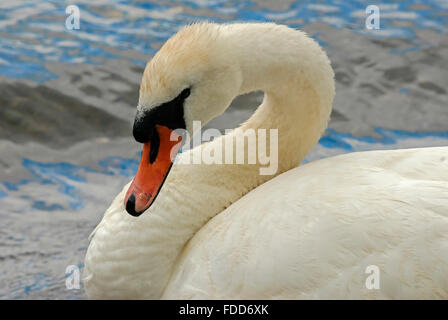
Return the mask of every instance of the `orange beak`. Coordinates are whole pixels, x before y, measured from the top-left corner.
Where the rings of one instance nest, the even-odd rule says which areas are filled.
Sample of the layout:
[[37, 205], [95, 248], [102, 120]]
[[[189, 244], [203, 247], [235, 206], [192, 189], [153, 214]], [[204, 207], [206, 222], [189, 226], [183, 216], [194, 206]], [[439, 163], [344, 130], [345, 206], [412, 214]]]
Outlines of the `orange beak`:
[[[178, 135], [172, 130], [164, 126], [156, 125], [156, 129], [160, 139], [160, 146], [155, 145], [152, 147], [159, 150], [151, 150], [151, 142], [144, 143], [142, 155], [138, 170], [126, 194], [124, 201], [125, 206], [128, 213], [134, 216], [139, 216], [151, 206], [160, 191], [173, 163], [175, 157], [181, 146], [182, 137]], [[155, 160], [150, 161], [153, 156], [150, 156], [151, 151], [156, 154]], [[172, 141], [172, 135], [175, 140], [177, 141]]]

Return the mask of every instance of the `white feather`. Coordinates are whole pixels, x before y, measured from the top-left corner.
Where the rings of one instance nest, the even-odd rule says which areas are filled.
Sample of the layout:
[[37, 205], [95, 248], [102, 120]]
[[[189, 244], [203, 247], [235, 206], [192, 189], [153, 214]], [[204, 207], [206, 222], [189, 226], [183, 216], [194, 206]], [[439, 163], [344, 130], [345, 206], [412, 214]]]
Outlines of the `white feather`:
[[[244, 24], [220, 25], [205, 23], [186, 27], [168, 41], [148, 64], [142, 79], [139, 106], [149, 108], [176, 96], [185, 86], [193, 86], [185, 105], [185, 118], [189, 131], [193, 120], [207, 121], [223, 112], [236, 95], [258, 89], [266, 91], [264, 101], [252, 117], [237, 130], [210, 143], [220, 143], [243, 133], [246, 128], [279, 129], [278, 177], [259, 175], [260, 162], [254, 165], [174, 165], [157, 199], [149, 210], [136, 219], [126, 213], [123, 202], [128, 185], [116, 198], [93, 233], [85, 261], [84, 278], [86, 291], [90, 298], [285, 298], [289, 299], [344, 298], [383, 298], [387, 299], [422, 298], [448, 298], [448, 156], [448, 147], [354, 153], [297, 166], [317, 142], [327, 125], [334, 95], [333, 73], [328, 58], [317, 43], [299, 31], [273, 24]], [[380, 268], [380, 289], [367, 289], [365, 268], [374, 264]], [[189, 151], [180, 155], [188, 158]]]

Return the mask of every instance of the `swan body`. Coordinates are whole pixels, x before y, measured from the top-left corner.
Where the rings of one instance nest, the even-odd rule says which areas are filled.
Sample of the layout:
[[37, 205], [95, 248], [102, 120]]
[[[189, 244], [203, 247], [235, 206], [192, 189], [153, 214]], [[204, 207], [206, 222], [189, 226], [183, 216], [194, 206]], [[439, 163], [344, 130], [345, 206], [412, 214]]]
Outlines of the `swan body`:
[[[188, 243], [177, 262], [163, 298], [190, 299], [361, 299], [395, 299], [448, 298], [448, 182], [448, 149], [432, 148], [385, 151], [358, 152], [312, 162], [288, 171], [253, 190], [209, 221]], [[367, 277], [366, 268], [372, 265], [380, 269], [379, 289], [368, 289], [365, 284]]]
[[[273, 24], [239, 24], [221, 25], [203, 23], [185, 27], [167, 42], [145, 68], [140, 91], [138, 112], [146, 112], [175, 97], [186, 87], [191, 87], [191, 95], [184, 101], [184, 116], [187, 130], [193, 134], [192, 120], [206, 122], [223, 112], [236, 95], [262, 89], [266, 97], [253, 116], [233, 132], [179, 155], [182, 160], [205, 147], [234, 140], [248, 129], [278, 128], [278, 160], [276, 173], [269, 175], [259, 174], [262, 163], [226, 165], [174, 165], [153, 205], [137, 218], [127, 214], [123, 201], [129, 185], [117, 196], [92, 234], [91, 242], [86, 255], [83, 279], [88, 298], [191, 299], [261, 299], [376, 298], [380, 299], [431, 298], [448, 298], [448, 156], [448, 147], [353, 153], [321, 160], [297, 167], [316, 143], [327, 126], [334, 94], [333, 72], [327, 57], [318, 45], [302, 32]], [[366, 269], [369, 265], [379, 268], [379, 288], [368, 289]]]

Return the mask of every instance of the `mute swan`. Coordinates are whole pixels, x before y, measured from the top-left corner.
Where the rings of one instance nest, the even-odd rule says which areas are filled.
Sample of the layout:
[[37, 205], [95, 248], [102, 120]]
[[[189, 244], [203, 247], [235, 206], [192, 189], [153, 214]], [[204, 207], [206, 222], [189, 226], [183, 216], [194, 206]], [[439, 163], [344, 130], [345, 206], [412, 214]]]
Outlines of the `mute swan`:
[[[411, 298], [448, 298], [448, 147], [352, 153], [313, 162], [297, 167], [325, 130], [330, 114], [334, 93], [333, 71], [326, 55], [315, 41], [299, 31], [270, 23], [217, 25], [212, 23], [200, 23], [185, 27], [167, 41], [146, 67], [142, 79], [134, 133], [137, 140], [145, 143], [141, 165], [132, 185], [128, 184], [115, 199], [92, 234], [85, 260], [83, 279], [88, 298], [136, 298], [140, 299], [203, 298], [271, 299], [362, 298], [394, 299]], [[224, 111], [235, 96], [255, 90], [264, 90], [264, 100], [252, 117], [238, 129], [209, 143], [226, 142], [250, 128], [278, 128], [278, 176], [258, 174], [262, 163], [231, 165], [173, 165], [169, 175], [170, 163], [158, 159], [167, 147], [166, 132], [154, 129], [184, 127], [192, 134], [192, 120], [201, 120], [203, 124]], [[368, 286], [370, 265], [377, 269], [374, 288]], [[149, 154], [150, 144], [159, 146], [158, 153]], [[194, 150], [177, 155], [182, 159]], [[159, 191], [157, 201], [150, 197]]]

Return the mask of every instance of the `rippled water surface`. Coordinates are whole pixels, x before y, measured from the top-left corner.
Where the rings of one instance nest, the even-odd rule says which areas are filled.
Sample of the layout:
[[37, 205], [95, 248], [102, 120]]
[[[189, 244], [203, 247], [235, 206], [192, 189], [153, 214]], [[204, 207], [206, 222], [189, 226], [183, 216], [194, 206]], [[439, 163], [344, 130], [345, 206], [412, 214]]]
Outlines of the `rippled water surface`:
[[[126, 126], [131, 122], [142, 68], [164, 41], [186, 23], [207, 19], [218, 22], [241, 21], [273, 21], [304, 29], [326, 49], [335, 68], [338, 93], [330, 127], [305, 162], [342, 153], [364, 150], [448, 145], [446, 77], [441, 61], [447, 61], [448, 1], [381, 1], [381, 30], [366, 31], [364, 22], [367, 3], [363, 1], [198, 1], [71, 1], [80, 8], [81, 29], [69, 31], [65, 27], [65, 9], [68, 4], [62, 1], [6, 1], [0, 2], [0, 84], [8, 86], [5, 94], [15, 99], [0, 100], [0, 108], [14, 108], [17, 98], [26, 96], [45, 108], [50, 99], [70, 110], [72, 100], [65, 100], [65, 94], [81, 104], [76, 108], [96, 108], [116, 117], [124, 127], [114, 138], [101, 135], [101, 129], [88, 137], [77, 138], [77, 129], [57, 141], [58, 128], [52, 133], [42, 137], [32, 132], [16, 140], [14, 126], [0, 134], [0, 219], [0, 299], [85, 299], [83, 290], [68, 290], [65, 285], [67, 265], [75, 265], [81, 268], [88, 243], [87, 238], [113, 198], [133, 176], [137, 169], [140, 146], [134, 143]], [[220, 128], [234, 126], [253, 112], [253, 107], [238, 109], [238, 104], [221, 118]], [[38, 86], [45, 86], [64, 95], [50, 94]], [[22, 115], [23, 118], [36, 116], [31, 112]], [[60, 120], [71, 126], [69, 118]]]
[[[114, 50], [124, 51], [129, 50], [149, 54], [153, 54], [161, 43], [186, 23], [206, 19], [218, 22], [237, 21], [273, 21], [285, 23], [294, 27], [300, 27], [309, 23], [322, 22], [337, 28], [350, 28], [357, 32], [365, 32], [363, 25], [365, 15], [366, 1], [360, 1], [230, 1], [87, 1], [81, 0], [73, 2], [79, 7], [81, 14], [81, 28], [74, 33], [65, 29], [65, 9], [68, 4], [61, 1], [37, 1], [23, 2], [6, 0], [1, 3], [0, 26], [2, 33], [2, 41], [0, 45], [0, 74], [16, 78], [27, 78], [39, 81], [44, 81], [58, 76], [46, 69], [45, 62], [83, 63], [96, 64], [99, 57], [114, 58], [118, 57]], [[424, 4], [419, 1], [382, 2], [381, 11], [383, 30], [376, 35], [383, 37], [397, 37], [414, 38], [414, 28], [429, 28], [442, 32], [448, 32], [447, 1], [441, 0], [429, 1]], [[135, 59], [134, 63], [141, 64], [146, 61]], [[423, 47], [426, 43], [415, 43]]]

